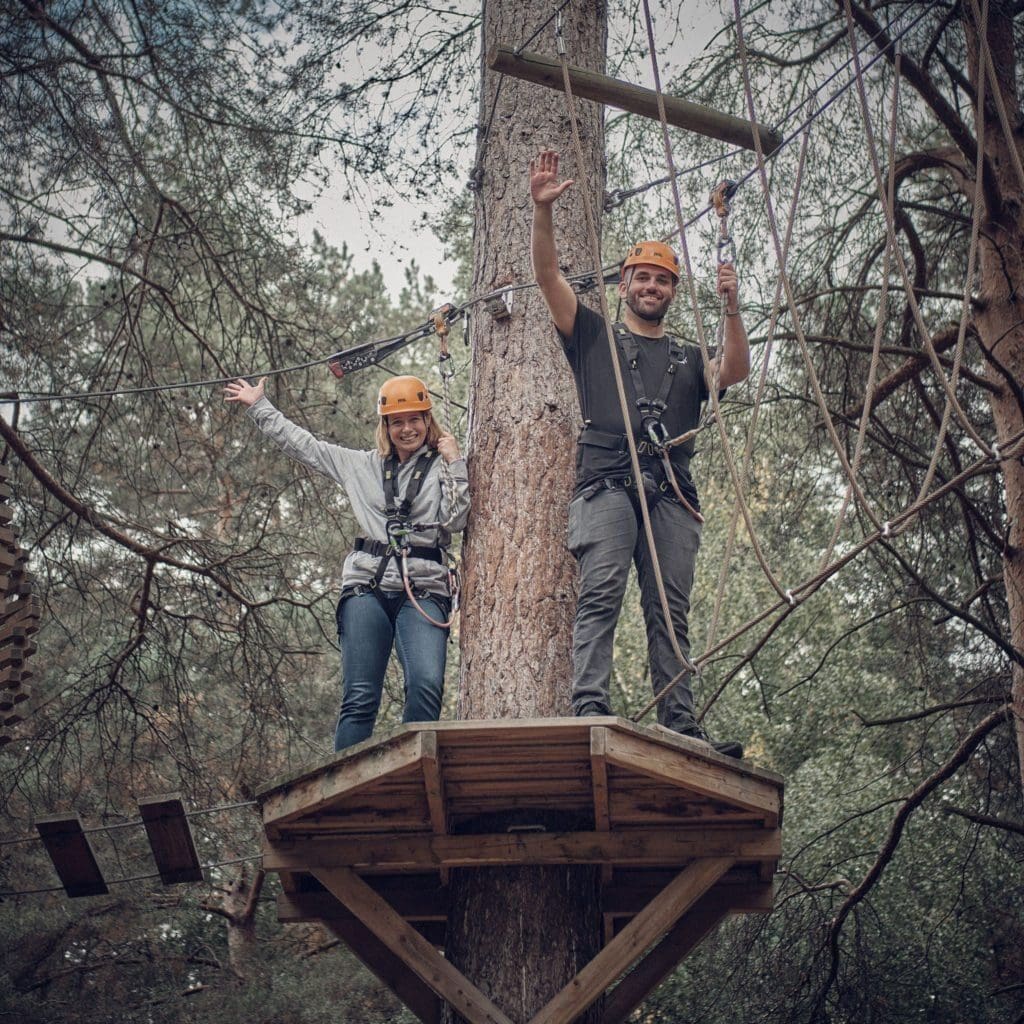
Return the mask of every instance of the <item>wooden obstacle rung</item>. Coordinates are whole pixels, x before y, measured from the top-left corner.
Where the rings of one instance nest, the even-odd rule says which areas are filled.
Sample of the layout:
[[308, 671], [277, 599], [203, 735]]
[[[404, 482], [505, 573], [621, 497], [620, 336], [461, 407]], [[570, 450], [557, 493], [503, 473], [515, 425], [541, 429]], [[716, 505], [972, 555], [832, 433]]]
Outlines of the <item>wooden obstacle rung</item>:
[[88, 837], [83, 831], [81, 821], [77, 814], [56, 814], [37, 819], [35, 825], [57, 874], [69, 897], [79, 897], [105, 894], [109, 892]]
[[[755, 131], [766, 156], [773, 152], [782, 144], [782, 136], [768, 127], [726, 114], [673, 96], [663, 95], [666, 120], [671, 125], [750, 150], [755, 149], [754, 135]], [[655, 120], [660, 119], [657, 92], [570, 65], [567, 72], [574, 95], [619, 108]], [[554, 58], [531, 52], [516, 53], [512, 48], [499, 45], [488, 52], [488, 64], [491, 69], [532, 83], [561, 91], [564, 87], [561, 63]]]
[[185, 882], [203, 881], [203, 874], [191, 829], [179, 794], [168, 794], [145, 799], [139, 802], [139, 808], [162, 883], [167, 885]]

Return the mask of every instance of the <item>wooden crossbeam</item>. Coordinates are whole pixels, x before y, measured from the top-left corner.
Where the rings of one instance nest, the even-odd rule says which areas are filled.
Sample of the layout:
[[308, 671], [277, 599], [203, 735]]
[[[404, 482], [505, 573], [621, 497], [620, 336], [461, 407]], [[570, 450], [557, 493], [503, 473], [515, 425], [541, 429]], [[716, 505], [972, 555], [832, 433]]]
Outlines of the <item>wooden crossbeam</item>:
[[313, 872], [318, 880], [338, 899], [396, 956], [424, 983], [445, 1000], [470, 1024], [513, 1024], [510, 1019], [409, 925], [377, 894], [353, 872], [346, 868], [328, 868]]
[[139, 809], [162, 882], [166, 885], [188, 882], [203, 881], [203, 873], [193, 836], [181, 798], [178, 794], [168, 794], [139, 800]]
[[[446, 921], [449, 907], [448, 890], [439, 883], [437, 876], [408, 875], [381, 877], [368, 876], [362, 880], [391, 906], [406, 921]], [[301, 891], [283, 892], [277, 896], [278, 920], [289, 922], [352, 917], [351, 912], [325, 889], [314, 891]]]
[[695, 858], [731, 857], [737, 860], [772, 860], [781, 856], [781, 833], [777, 830], [720, 828], [668, 829], [638, 828], [607, 832], [485, 834], [458, 836], [422, 836], [390, 835], [308, 840], [292, 839], [281, 841], [265, 838], [263, 863], [266, 870], [311, 870], [338, 865], [396, 871], [421, 871], [427, 868], [549, 864], [624, 863], [654, 866], [683, 863]]
[[69, 898], [105, 894], [109, 892], [88, 837], [84, 832], [78, 814], [54, 814], [37, 819], [35, 825], [58, 876]]
[[729, 869], [733, 862], [729, 857], [694, 861], [686, 868], [639, 914], [558, 993], [532, 1019], [529, 1024], [570, 1024], [600, 997], [613, 981], [632, 965], [643, 953], [679, 920], [694, 903]]
[[[768, 127], [750, 122], [673, 96], [663, 95], [666, 120], [671, 125], [750, 150], [755, 149], [754, 134], [755, 130], [767, 156], [782, 144], [782, 136]], [[656, 92], [570, 65], [569, 78], [574, 95], [615, 107], [656, 120], [660, 119]], [[495, 71], [559, 91], [564, 89], [561, 63], [554, 58], [526, 51], [517, 54], [513, 48], [499, 45], [488, 51], [488, 66]]]

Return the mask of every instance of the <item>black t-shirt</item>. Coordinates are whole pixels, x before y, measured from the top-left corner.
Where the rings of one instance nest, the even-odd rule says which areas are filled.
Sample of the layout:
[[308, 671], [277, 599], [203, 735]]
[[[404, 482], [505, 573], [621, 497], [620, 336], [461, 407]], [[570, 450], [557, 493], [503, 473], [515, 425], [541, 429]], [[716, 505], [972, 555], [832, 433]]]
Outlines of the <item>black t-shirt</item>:
[[[575, 382], [582, 415], [586, 424], [598, 431], [621, 435], [625, 432], [611, 361], [605, 324], [601, 316], [580, 302], [571, 336], [560, 336]], [[700, 350], [697, 345], [675, 339], [676, 349], [681, 355], [661, 419], [670, 437], [675, 437], [694, 428], [699, 421], [702, 403], [709, 397]], [[645, 389], [645, 398], [654, 399], [659, 394], [668, 365], [670, 342], [668, 337], [653, 339], [635, 335], [638, 352], [638, 367]], [[577, 462], [577, 491], [603, 477], [630, 475], [629, 454], [592, 450], [590, 445], [580, 445]], [[696, 505], [696, 492], [687, 466], [695, 446], [693, 439], [670, 450], [670, 458], [681, 488], [689, 500]], [[620, 348], [616, 346], [629, 406], [631, 432], [637, 437], [641, 428], [631, 372]], [[660, 459], [644, 457], [641, 461], [645, 468], [656, 469], [656, 479], [661, 479]]]

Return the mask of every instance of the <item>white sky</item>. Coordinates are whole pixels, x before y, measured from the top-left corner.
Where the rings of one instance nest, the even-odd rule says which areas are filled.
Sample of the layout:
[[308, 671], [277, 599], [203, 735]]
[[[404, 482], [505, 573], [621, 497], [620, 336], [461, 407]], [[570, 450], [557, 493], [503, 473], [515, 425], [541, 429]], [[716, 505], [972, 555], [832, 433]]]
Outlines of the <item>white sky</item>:
[[[431, 206], [405, 201], [392, 192], [389, 197], [395, 202], [371, 222], [368, 210], [344, 198], [348, 187], [339, 174], [336, 187], [332, 185], [325, 190], [311, 212], [296, 225], [300, 238], [310, 241], [315, 228], [331, 244], [338, 247], [347, 242], [357, 272], [369, 269], [375, 256], [380, 262], [389, 293], [396, 295], [404, 284], [404, 271], [411, 258], [434, 278], [443, 297], [451, 290], [456, 267], [443, 259], [443, 247], [428, 226], [424, 226], [421, 218], [425, 211], [432, 220], [443, 213], [441, 197]], [[682, 32], [671, 41], [667, 54], [661, 56], [659, 66], [663, 81], [674, 75], [723, 27], [723, 16], [713, 0], [688, 0], [687, 11], [680, 19]], [[475, 153], [467, 148], [457, 181], [451, 183], [459, 188], [464, 186]], [[532, 47], [541, 53], [552, 49], [550, 37], [542, 35]], [[653, 77], [649, 63], [643, 65], [645, 76], [634, 84], [653, 87]], [[380, 258], [385, 252], [392, 255], [386, 262]]]

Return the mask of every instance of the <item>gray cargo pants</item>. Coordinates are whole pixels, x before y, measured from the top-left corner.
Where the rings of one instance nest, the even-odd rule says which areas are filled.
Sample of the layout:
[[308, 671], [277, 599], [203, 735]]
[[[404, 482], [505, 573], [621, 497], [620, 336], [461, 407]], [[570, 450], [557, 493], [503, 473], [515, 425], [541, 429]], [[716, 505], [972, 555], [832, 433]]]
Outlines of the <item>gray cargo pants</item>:
[[[665, 623], [642, 523], [625, 489], [604, 487], [577, 495], [569, 505], [569, 548], [579, 564], [579, 598], [574, 622], [572, 705], [576, 713], [588, 702], [610, 710], [609, 691], [614, 635], [627, 582], [630, 562], [636, 563], [647, 636], [653, 691], [658, 693], [682, 668], [674, 653]], [[687, 614], [702, 526], [677, 502], [662, 499], [655, 503], [650, 514], [660, 567], [679, 648], [689, 657]], [[695, 729], [693, 696], [688, 675], [683, 677], [658, 705], [658, 723], [681, 733]]]

